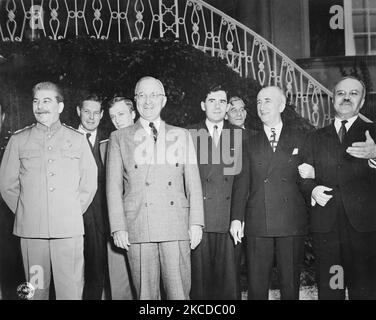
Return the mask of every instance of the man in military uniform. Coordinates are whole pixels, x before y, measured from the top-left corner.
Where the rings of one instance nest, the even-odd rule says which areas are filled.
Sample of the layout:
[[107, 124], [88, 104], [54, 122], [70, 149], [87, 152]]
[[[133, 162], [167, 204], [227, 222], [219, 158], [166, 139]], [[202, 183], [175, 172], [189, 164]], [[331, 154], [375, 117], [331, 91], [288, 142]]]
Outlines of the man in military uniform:
[[0, 191], [4, 200], [15, 215], [14, 234], [21, 238], [21, 249], [26, 279], [35, 289], [33, 299], [48, 299], [51, 274], [52, 269], [57, 299], [81, 299], [83, 287], [83, 239], [84, 229], [82, 216], [91, 202], [97, 189], [97, 170], [95, 161], [85, 136], [74, 129], [61, 124], [59, 118], [64, 106], [61, 90], [54, 84], [49, 82], [42, 82], [33, 87], [33, 110], [37, 123], [15, 133], [10, 139], [4, 154], [0, 170]]

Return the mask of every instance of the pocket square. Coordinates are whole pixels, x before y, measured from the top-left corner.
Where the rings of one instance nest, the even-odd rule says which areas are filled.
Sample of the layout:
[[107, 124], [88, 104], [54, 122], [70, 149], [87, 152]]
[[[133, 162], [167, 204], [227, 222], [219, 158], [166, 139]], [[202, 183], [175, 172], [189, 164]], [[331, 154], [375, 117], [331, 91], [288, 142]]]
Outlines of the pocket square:
[[299, 149], [298, 148], [294, 148], [292, 154], [293, 155], [297, 155], [299, 151]]

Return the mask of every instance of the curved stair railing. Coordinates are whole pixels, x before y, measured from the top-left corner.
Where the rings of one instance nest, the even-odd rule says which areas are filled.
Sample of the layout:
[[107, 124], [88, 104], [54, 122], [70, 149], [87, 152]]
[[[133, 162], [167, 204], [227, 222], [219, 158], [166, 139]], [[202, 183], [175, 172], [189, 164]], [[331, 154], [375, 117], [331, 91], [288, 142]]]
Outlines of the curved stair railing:
[[0, 38], [2, 42], [11, 41], [36, 40], [43, 37], [55, 40], [84, 35], [97, 39], [116, 39], [120, 42], [128, 42], [140, 39], [148, 39], [160, 37], [170, 37], [177, 38], [213, 56], [223, 58], [229, 67], [244, 77], [251, 77], [262, 85], [278, 85], [283, 89], [298, 113], [309, 120], [317, 128], [328, 124], [335, 115], [330, 104], [331, 92], [328, 90], [268, 41], [250, 29], [214, 7], [200, 0], [0, 0]]

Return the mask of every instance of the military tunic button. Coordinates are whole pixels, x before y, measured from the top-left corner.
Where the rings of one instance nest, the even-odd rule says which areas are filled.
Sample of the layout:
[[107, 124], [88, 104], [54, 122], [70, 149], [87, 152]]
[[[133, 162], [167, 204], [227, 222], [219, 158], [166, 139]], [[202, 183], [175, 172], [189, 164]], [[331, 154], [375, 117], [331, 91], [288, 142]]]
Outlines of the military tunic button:
[[137, 165], [134, 166], [136, 170], [138, 167]]
[[170, 205], [174, 205], [174, 202], [172, 201], [171, 200]]
[[52, 159], [48, 159], [48, 163], [52, 163], [54, 161]]
[[48, 149], [50, 152], [52, 150], [52, 146], [48, 146], [47, 150]]
[[148, 186], [151, 184], [148, 182], [146, 182], [145, 185]]
[[49, 176], [51, 176], [51, 177], [55, 175], [53, 172], [49, 172]]
[[170, 187], [172, 183], [171, 182], [170, 180], [168, 183], [168, 184]]
[[51, 135], [48, 135], [47, 138], [50, 139], [51, 137]]
[[50, 192], [52, 192], [56, 189], [53, 187], [51, 187], [49, 188]]

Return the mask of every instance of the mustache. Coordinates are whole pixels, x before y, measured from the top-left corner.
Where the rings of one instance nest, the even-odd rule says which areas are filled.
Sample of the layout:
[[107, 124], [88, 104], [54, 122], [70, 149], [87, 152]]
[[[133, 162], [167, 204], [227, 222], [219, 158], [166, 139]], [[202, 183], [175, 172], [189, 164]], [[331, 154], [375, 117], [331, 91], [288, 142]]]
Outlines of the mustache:
[[36, 114], [40, 114], [51, 113], [47, 110], [39, 110], [34, 113]]

